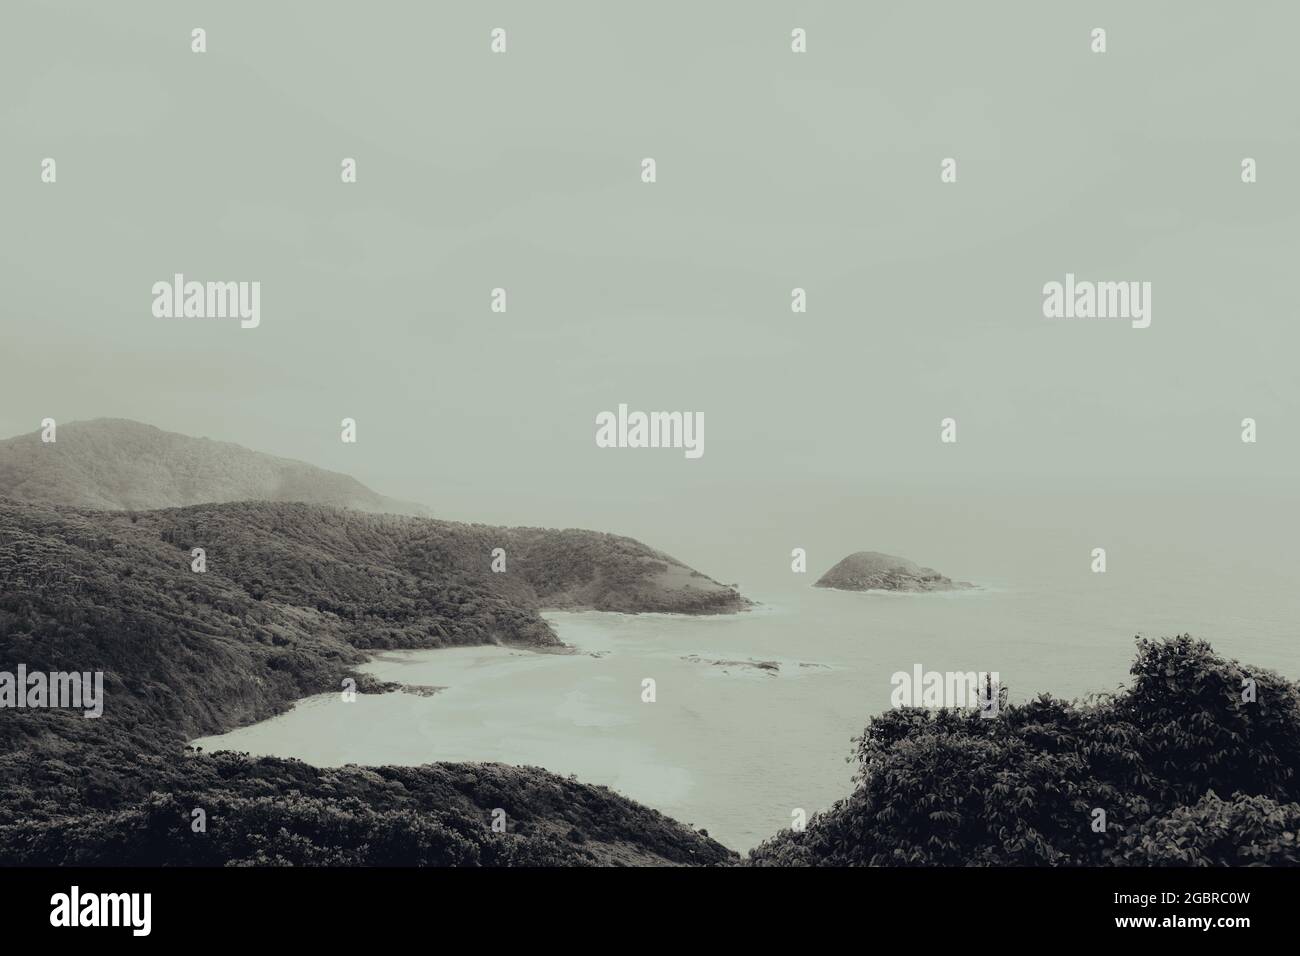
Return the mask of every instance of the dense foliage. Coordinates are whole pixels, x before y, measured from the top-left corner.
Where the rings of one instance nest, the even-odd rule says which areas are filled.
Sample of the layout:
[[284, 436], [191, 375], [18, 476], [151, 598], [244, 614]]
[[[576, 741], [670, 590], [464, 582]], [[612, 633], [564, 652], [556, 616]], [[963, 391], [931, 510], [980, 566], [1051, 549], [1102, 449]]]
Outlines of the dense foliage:
[[[739, 595], [631, 539], [593, 532], [495, 528], [298, 504], [240, 503], [138, 513], [81, 512], [0, 501], [0, 669], [105, 671], [113, 723], [123, 731], [160, 724], [194, 737], [271, 716], [304, 695], [335, 689], [368, 650], [494, 643], [559, 646], [559, 641], [537, 611], [543, 606], [638, 610], [713, 611], [745, 606]], [[0, 724], [0, 748], [30, 733], [41, 735], [54, 715], [30, 712], [9, 714]], [[699, 584], [687, 590], [661, 584], [670, 572]], [[507, 573], [491, 572], [491, 552], [506, 549]], [[206, 573], [190, 570], [193, 547], [206, 550]]]
[[[593, 865], [614, 863], [703, 864], [728, 861], [733, 855], [714, 841], [602, 787], [588, 786], [538, 769], [486, 764], [441, 764], [426, 766], [319, 769], [298, 761], [224, 753], [204, 756], [190, 751], [183, 754], [134, 755], [131, 775], [115, 774], [96, 751], [91, 772], [92, 800], [104, 807], [68, 813], [61, 804], [83, 786], [85, 768], [19, 755], [0, 756], [0, 769], [21, 771], [33, 784], [0, 823], [0, 842], [6, 862], [25, 865]], [[493, 810], [504, 810], [504, 831], [493, 830]], [[195, 830], [196, 810], [202, 810], [203, 828]]]
[[[1165, 641], [1139, 640], [1131, 687], [1116, 695], [1073, 704], [1043, 697], [1021, 705], [1002, 705], [998, 719], [983, 719], [975, 711], [899, 709], [874, 717], [856, 743], [857, 787], [854, 794], [812, 819], [802, 832], [784, 831], [750, 853], [754, 865], [1186, 865], [1295, 864], [1300, 813], [1300, 686], [1262, 668], [1249, 668], [1216, 656], [1208, 644], [1185, 635]], [[1246, 700], [1245, 680], [1254, 680], [1255, 700]], [[1097, 809], [1105, 812], [1105, 831], [1096, 830]]]

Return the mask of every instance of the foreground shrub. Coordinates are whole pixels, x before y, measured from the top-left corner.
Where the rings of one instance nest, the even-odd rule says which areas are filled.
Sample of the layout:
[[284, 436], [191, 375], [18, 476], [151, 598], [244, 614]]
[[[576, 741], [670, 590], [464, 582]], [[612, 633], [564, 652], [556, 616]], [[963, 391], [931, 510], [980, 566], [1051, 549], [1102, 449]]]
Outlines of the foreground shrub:
[[[857, 787], [853, 795], [813, 818], [805, 832], [784, 831], [750, 852], [753, 865], [1190, 865], [1295, 864], [1300, 772], [1300, 687], [1272, 672], [1216, 657], [1209, 645], [1185, 635], [1164, 641], [1139, 640], [1131, 687], [1119, 695], [1072, 703], [1044, 697], [1021, 705], [1002, 705], [998, 719], [982, 719], [973, 711], [898, 709], [874, 717], [856, 743]], [[1227, 802], [1217, 792], [1234, 793]]]

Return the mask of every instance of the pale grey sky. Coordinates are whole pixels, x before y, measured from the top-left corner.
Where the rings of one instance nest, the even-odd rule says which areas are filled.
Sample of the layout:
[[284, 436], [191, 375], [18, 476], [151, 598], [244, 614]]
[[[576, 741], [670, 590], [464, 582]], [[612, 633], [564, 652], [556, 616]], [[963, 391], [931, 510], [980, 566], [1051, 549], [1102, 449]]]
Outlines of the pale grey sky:
[[[1178, 490], [1231, 494], [1291, 488], [1300, 476], [1296, 294], [1300, 61], [1292, 49], [1300, 15], [1295, 3], [609, 3], [10, 3], [0, 15], [0, 324], [0, 436], [35, 430], [42, 418], [128, 417], [331, 467], [453, 518], [601, 527], [677, 540], [729, 507], [755, 515], [852, 494]], [[1070, 271], [1084, 278], [1152, 282], [1153, 324], [1043, 319], [1041, 287]], [[178, 271], [196, 280], [260, 280], [262, 324], [154, 319], [149, 288]], [[707, 453], [596, 449], [594, 416], [625, 401], [635, 409], [703, 411]], [[939, 421], [958, 419], [958, 445], [939, 444]], [[342, 417], [358, 419], [358, 445], [338, 442]], [[342, 157], [358, 159], [359, 183], [339, 183]], [[489, 53], [489, 30], [508, 30], [509, 53]], [[793, 286], [808, 289], [808, 314], [789, 312]], [[1244, 416], [1258, 419], [1258, 445], [1238, 440]], [[807, 29], [809, 53], [790, 53], [791, 28]], [[940, 184], [939, 162], [957, 158], [958, 183]], [[1089, 31], [1107, 28], [1108, 53], [1090, 53]], [[494, 286], [510, 294], [505, 316], [488, 311]], [[1244, 156], [1258, 159], [1259, 183], [1240, 183]], [[194, 26], [207, 29], [208, 53], [189, 52]], [[58, 183], [40, 183], [40, 161], [57, 159]], [[658, 183], [639, 181], [644, 156], [658, 161]]]

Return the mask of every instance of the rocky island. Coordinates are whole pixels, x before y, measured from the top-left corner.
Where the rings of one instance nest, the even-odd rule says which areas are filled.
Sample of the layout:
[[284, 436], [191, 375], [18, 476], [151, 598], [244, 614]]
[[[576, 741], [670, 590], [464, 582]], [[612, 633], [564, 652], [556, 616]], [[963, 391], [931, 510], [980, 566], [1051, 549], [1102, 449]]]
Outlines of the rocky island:
[[909, 592], [947, 591], [969, 589], [976, 586], [965, 582], [955, 582], [931, 568], [922, 567], [907, 559], [877, 552], [863, 551], [848, 555], [828, 571], [815, 583], [815, 587], [855, 591], [878, 590]]

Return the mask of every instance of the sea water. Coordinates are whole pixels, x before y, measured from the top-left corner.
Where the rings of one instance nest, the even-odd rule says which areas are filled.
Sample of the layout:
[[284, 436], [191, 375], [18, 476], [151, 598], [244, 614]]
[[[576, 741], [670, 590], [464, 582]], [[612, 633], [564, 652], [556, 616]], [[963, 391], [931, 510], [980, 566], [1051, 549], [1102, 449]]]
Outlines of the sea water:
[[312, 697], [275, 719], [195, 742], [204, 747], [299, 758], [317, 765], [494, 761], [539, 767], [617, 790], [742, 851], [850, 792], [852, 740], [872, 715], [890, 707], [891, 675], [899, 671], [997, 671], [1013, 702], [1046, 693], [1065, 698], [1118, 689], [1128, 677], [1136, 634], [1157, 637], [1185, 630], [1209, 638], [1223, 655], [1300, 677], [1295, 625], [1300, 607], [1283, 568], [1275, 579], [1254, 566], [1189, 562], [1183, 567], [1119, 575], [1022, 575], [1022, 581], [986, 581], [976, 590], [924, 594], [854, 593], [813, 588], [804, 582], [749, 595], [761, 603], [749, 612], [720, 616], [551, 612], [545, 616], [573, 653], [559, 654], [496, 646], [380, 653], [363, 668], [377, 677], [424, 690], [343, 699], [339, 693]]

